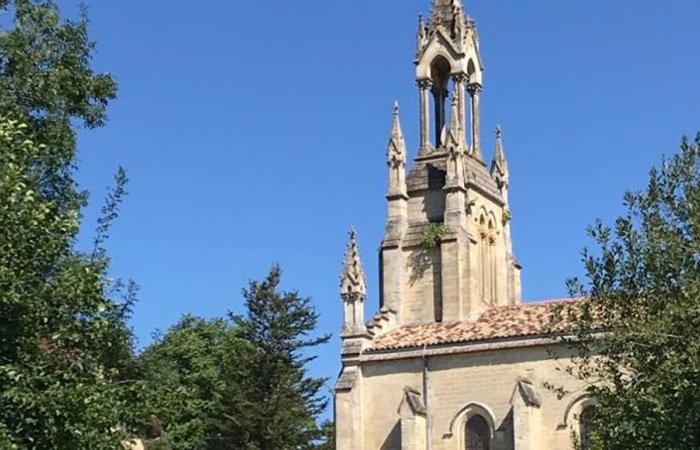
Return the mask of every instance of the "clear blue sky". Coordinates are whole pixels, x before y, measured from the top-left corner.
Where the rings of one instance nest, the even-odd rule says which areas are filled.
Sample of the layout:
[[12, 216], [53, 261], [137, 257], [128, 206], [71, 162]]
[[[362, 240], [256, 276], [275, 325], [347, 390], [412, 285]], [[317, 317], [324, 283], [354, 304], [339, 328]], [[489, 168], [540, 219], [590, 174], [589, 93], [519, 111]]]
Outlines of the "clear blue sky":
[[[269, 1], [91, 0], [92, 36], [99, 42], [95, 67], [114, 74], [121, 88], [107, 128], [81, 135], [80, 181], [94, 193], [85, 226], [92, 231], [105, 189], [119, 163], [130, 171], [130, 193], [109, 244], [114, 276], [132, 278], [142, 286], [133, 324], [142, 346], [149, 342], [152, 330], [168, 328], [187, 312], [209, 317], [242, 310], [240, 290], [250, 278], [261, 278], [275, 261], [286, 270], [285, 286], [311, 296], [321, 314], [321, 331], [338, 334], [342, 310], [336, 287], [348, 227], [358, 227], [371, 292], [367, 309], [377, 309], [377, 250], [385, 224], [386, 152], [392, 100], [400, 100], [405, 131], [413, 154], [417, 140], [417, 94], [412, 63], [417, 12], [428, 10], [429, 0], [337, 0]], [[681, 136], [700, 130], [700, 3], [696, 0], [638, 1], [582, 0], [471, 0], [465, 6], [478, 23], [486, 68], [482, 110], [484, 143], [490, 157], [496, 123], [502, 123], [512, 175], [513, 228], [516, 254], [523, 265], [524, 298], [531, 300], [564, 296], [564, 278], [580, 272], [579, 252], [587, 242], [583, 230], [596, 216], [609, 221], [622, 212], [621, 195], [626, 188], [643, 188], [648, 168], [676, 149]], [[334, 378], [340, 365], [336, 337], [314, 366], [314, 373]], [[61, 1], [67, 14], [75, 14], [78, 1]]]

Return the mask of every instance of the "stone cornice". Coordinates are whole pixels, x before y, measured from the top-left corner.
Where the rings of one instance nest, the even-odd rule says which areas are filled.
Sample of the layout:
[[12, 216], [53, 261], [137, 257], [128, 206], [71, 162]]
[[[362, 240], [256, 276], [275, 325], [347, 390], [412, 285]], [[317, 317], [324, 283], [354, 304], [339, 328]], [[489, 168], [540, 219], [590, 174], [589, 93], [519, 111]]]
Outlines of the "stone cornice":
[[360, 357], [360, 362], [370, 362], [405, 359], [421, 358], [431, 356], [437, 356], [474, 353], [480, 352], [522, 348], [543, 346], [564, 345], [560, 337], [554, 336], [535, 336], [512, 339], [464, 343], [446, 344], [438, 346], [421, 348], [412, 348], [391, 350], [375, 351], [365, 351]]

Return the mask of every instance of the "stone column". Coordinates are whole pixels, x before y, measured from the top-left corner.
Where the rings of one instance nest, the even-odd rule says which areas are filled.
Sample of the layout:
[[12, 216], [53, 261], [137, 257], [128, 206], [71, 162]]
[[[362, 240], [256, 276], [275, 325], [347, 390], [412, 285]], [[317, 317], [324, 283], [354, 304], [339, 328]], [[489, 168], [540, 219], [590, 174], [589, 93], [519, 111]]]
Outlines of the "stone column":
[[468, 78], [465, 74], [458, 74], [453, 76], [453, 80], [455, 87], [455, 91], [458, 103], [457, 108], [459, 113], [458, 118], [458, 122], [463, 133], [466, 129], [466, 104], [465, 100], [466, 90], [466, 85]]
[[430, 127], [430, 109], [429, 105], [430, 97], [430, 90], [432, 86], [432, 82], [430, 79], [418, 80], [418, 84], [420, 91], [420, 140], [419, 155], [422, 156], [427, 155], [430, 151], [430, 143], [429, 139]]
[[481, 85], [477, 83], [473, 83], [468, 86], [468, 88], [471, 98], [471, 117], [472, 121], [471, 126], [471, 134], [472, 156], [483, 162], [483, 155], [481, 150], [480, 131], [480, 93], [482, 89]]

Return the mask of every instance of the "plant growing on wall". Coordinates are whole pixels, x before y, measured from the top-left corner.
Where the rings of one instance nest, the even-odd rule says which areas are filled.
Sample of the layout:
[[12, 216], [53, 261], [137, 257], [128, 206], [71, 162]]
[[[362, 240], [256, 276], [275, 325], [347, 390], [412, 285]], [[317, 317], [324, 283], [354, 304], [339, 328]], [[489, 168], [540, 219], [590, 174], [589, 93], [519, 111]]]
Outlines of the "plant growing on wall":
[[502, 222], [504, 226], [512, 221], [512, 214], [510, 210], [506, 209], [505, 209], [503, 213], [503, 214]]
[[421, 236], [421, 247], [427, 250], [436, 248], [442, 239], [446, 235], [447, 229], [443, 223], [429, 223], [423, 230]]

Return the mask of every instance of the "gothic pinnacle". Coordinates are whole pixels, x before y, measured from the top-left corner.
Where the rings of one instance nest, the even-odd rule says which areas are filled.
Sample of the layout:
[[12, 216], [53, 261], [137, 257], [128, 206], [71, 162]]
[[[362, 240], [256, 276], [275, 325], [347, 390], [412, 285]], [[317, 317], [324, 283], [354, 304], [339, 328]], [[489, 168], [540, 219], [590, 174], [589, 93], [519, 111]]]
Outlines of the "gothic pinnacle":
[[464, 9], [460, 0], [433, 0], [430, 27], [442, 26], [451, 31], [455, 31], [466, 23], [466, 19], [464, 13]]
[[405, 165], [407, 151], [404, 136], [402, 130], [400, 119], [400, 110], [398, 102], [395, 101], [392, 109], [392, 124], [389, 145], [387, 151], [387, 160], [389, 164], [398, 164]]
[[494, 176], [501, 178], [507, 178], [509, 174], [508, 171], [508, 166], [503, 147], [502, 128], [499, 124], [496, 129], [496, 141], [494, 154], [494, 158], [492, 163], [491, 172]]
[[365, 275], [361, 259], [357, 238], [357, 234], [354, 228], [351, 228], [349, 235], [341, 277], [340, 288], [341, 297], [346, 301], [364, 300], [367, 294]]
[[417, 48], [416, 52], [417, 58], [423, 50], [426, 44], [426, 40], [427, 36], [426, 27], [424, 23], [423, 14], [419, 12], [418, 24], [418, 28], [416, 37], [417, 43]]

